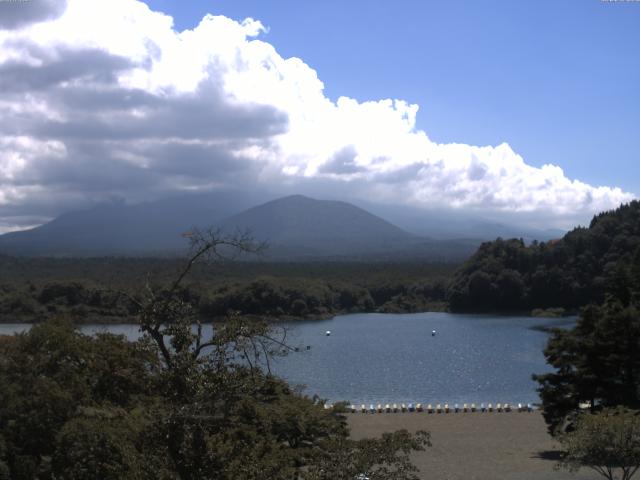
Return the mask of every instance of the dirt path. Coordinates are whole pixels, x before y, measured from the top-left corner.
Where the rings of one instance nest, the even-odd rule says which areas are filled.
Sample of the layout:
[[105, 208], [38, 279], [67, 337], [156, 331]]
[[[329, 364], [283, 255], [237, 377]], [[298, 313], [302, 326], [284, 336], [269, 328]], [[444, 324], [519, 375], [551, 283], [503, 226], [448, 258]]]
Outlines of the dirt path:
[[558, 444], [546, 433], [546, 426], [540, 413], [497, 413], [486, 413], [428, 414], [424, 413], [364, 414], [357, 413], [348, 415], [353, 438], [376, 437], [387, 431], [402, 429], [413, 431], [422, 429], [431, 432], [432, 447], [415, 455], [414, 462], [421, 469], [421, 479], [446, 480], [589, 480], [602, 478], [585, 468], [575, 475], [563, 470], [554, 470], [558, 456]]

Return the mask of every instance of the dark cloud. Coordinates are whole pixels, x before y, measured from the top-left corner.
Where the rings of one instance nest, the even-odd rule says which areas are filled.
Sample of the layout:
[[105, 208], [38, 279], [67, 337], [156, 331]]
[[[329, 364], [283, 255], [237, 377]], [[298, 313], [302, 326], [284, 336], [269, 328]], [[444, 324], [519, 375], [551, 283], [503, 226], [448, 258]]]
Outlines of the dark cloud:
[[67, 4], [66, 0], [6, 0], [0, 2], [0, 29], [5, 29], [9, 30], [23, 27], [29, 24], [53, 19], [58, 17], [65, 11]]
[[[0, 136], [32, 138], [62, 146], [56, 149], [29, 146], [22, 154], [28, 157], [26, 165], [14, 173], [8, 184], [0, 181], [0, 188], [12, 187], [38, 192], [43, 189], [47, 194], [30, 193], [0, 208], [0, 217], [17, 217], [18, 207], [22, 208], [18, 225], [27, 224], [35, 216], [45, 213], [58, 214], [71, 207], [78, 208], [116, 196], [139, 201], [170, 193], [177, 188], [213, 185], [251, 185], [264, 165], [238, 153], [249, 147], [268, 147], [273, 136], [287, 131], [288, 116], [274, 107], [230, 101], [222, 92], [219, 79], [212, 73], [191, 94], [169, 91], [151, 92], [119, 86], [118, 75], [135, 66], [130, 60], [96, 49], [53, 48], [45, 50], [14, 43], [14, 47], [29, 51], [29, 56], [40, 60], [39, 67], [18, 61], [0, 63], [0, 95], [9, 104], [20, 107], [1, 111]], [[25, 106], [35, 103], [41, 106], [32, 111]]]
[[135, 90], [125, 89], [101, 91], [97, 89], [57, 89], [51, 100], [59, 109], [73, 114], [60, 121], [47, 121], [37, 126], [34, 133], [40, 136], [64, 139], [99, 139], [124, 140], [157, 138], [161, 139], [170, 138], [209, 140], [224, 139], [263, 138], [286, 131], [288, 120], [287, 115], [272, 107], [257, 105], [231, 105], [213, 85], [203, 85], [194, 93], [161, 98]]
[[6, 93], [11, 92], [32, 92], [52, 87], [61, 83], [77, 80], [92, 84], [98, 83], [111, 84], [115, 82], [117, 72], [124, 70], [133, 66], [131, 61], [123, 57], [115, 56], [98, 49], [78, 49], [61, 48], [46, 52], [41, 49], [29, 48], [28, 52], [30, 57], [41, 61], [42, 65], [37, 66], [18, 60], [8, 61], [0, 65], [0, 90]]
[[319, 169], [319, 173], [332, 174], [352, 174], [364, 171], [365, 170], [354, 162], [357, 155], [357, 151], [354, 146], [350, 146], [345, 147], [334, 154], [331, 159], [327, 162]]
[[472, 161], [468, 170], [468, 178], [473, 181], [477, 181], [482, 180], [485, 176], [487, 172], [487, 166], [482, 163], [474, 156]]
[[397, 184], [406, 183], [417, 178], [421, 170], [429, 167], [422, 163], [415, 163], [390, 172], [375, 175], [376, 181], [386, 184]]

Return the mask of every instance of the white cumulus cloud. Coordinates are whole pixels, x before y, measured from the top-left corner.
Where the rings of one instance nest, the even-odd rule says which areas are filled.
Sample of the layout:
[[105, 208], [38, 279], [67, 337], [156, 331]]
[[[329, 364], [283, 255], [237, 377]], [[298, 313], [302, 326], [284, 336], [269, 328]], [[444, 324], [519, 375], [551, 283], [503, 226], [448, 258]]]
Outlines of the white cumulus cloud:
[[362, 102], [346, 97], [331, 102], [317, 73], [299, 58], [284, 58], [263, 38], [264, 26], [252, 18], [239, 23], [226, 17], [207, 15], [193, 30], [175, 31], [172, 18], [134, 0], [70, 0], [43, 3], [48, 7], [37, 13], [20, 2], [5, 2], [0, 8], [7, 21], [0, 23], [0, 217], [6, 226], [9, 218], [31, 218], [51, 214], [75, 204], [119, 196], [135, 201], [173, 191], [214, 188], [224, 185], [269, 187], [322, 185], [338, 196], [431, 208], [440, 207], [511, 213], [521, 212], [565, 219], [616, 207], [634, 196], [615, 187], [595, 186], [567, 178], [559, 166], [532, 167], [507, 144], [484, 146], [435, 143], [415, 125], [419, 107], [397, 99]]

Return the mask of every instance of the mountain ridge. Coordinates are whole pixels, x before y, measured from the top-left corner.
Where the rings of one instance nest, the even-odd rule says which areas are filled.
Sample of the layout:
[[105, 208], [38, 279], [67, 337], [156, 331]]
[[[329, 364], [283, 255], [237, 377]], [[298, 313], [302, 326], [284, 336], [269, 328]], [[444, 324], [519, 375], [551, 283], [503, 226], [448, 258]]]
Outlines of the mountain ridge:
[[0, 235], [0, 253], [12, 255], [41, 256], [96, 256], [113, 255], [136, 256], [171, 256], [183, 252], [188, 245], [182, 233], [195, 227], [204, 228], [215, 225], [227, 233], [248, 229], [256, 239], [270, 244], [265, 258], [277, 260], [347, 260], [352, 259], [373, 260], [420, 259], [455, 261], [466, 259], [481, 242], [483, 238], [434, 239], [412, 233], [369, 211], [351, 203], [338, 200], [320, 200], [297, 194], [265, 201], [265, 193], [225, 192], [197, 195], [188, 195], [132, 205], [117, 203], [99, 205], [87, 210], [64, 213], [47, 223], [32, 229]]

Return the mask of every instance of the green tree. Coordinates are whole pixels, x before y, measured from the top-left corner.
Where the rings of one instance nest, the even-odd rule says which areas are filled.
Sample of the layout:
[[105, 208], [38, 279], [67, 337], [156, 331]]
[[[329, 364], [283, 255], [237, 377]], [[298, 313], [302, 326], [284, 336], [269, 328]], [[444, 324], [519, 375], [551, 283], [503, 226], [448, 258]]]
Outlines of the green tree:
[[592, 306], [583, 310], [575, 328], [571, 330], [555, 330], [544, 352], [548, 363], [555, 368], [555, 372], [533, 376], [540, 384], [539, 390], [543, 405], [543, 413], [552, 433], [557, 433], [579, 410], [580, 404], [589, 404], [593, 412], [599, 408], [622, 405], [631, 408], [640, 408], [640, 312], [633, 306], [624, 307], [617, 301], [600, 307]]
[[[107, 334], [101, 334], [91, 337], [80, 334], [69, 321], [62, 319], [34, 326], [29, 332], [11, 337], [0, 337], [0, 430], [6, 446], [0, 456], [11, 472], [10, 479], [23, 479], [48, 478], [51, 473], [51, 459], [56, 457], [60, 432], [67, 428], [87, 408], [105, 407], [129, 410], [136, 406], [143, 407], [151, 394], [151, 376], [157, 361], [152, 351], [138, 342], [127, 342], [124, 337]], [[124, 437], [125, 429], [119, 433]]]
[[560, 465], [572, 471], [585, 467], [594, 470], [608, 480], [630, 480], [640, 468], [640, 417], [637, 411], [617, 410], [605, 411], [595, 414], [583, 414], [579, 416], [573, 430], [560, 436], [559, 439], [564, 450]]
[[81, 413], [65, 423], [57, 435], [52, 461], [52, 472], [56, 478], [71, 480], [83, 480], [90, 476], [106, 480], [135, 480], [154, 477], [148, 473], [158, 473], [157, 464], [148, 469], [139, 441], [145, 423], [140, 421], [141, 415], [130, 414], [119, 409], [108, 408], [96, 409], [83, 408]]
[[356, 441], [344, 437], [332, 439], [329, 445], [325, 445], [325, 449], [317, 462], [309, 468], [302, 477], [306, 480], [352, 480], [361, 478], [407, 480], [418, 480], [416, 474], [419, 470], [410, 462], [410, 454], [414, 451], [424, 451], [426, 446], [431, 446], [429, 434], [425, 432], [419, 432], [415, 435], [411, 435], [406, 431], [402, 430], [396, 432], [383, 434], [382, 439], [368, 439]]

